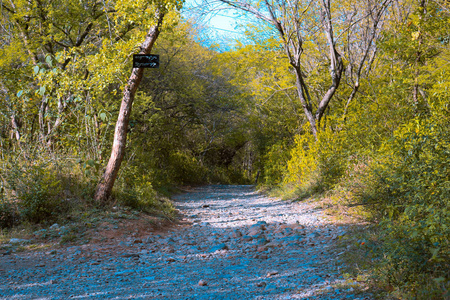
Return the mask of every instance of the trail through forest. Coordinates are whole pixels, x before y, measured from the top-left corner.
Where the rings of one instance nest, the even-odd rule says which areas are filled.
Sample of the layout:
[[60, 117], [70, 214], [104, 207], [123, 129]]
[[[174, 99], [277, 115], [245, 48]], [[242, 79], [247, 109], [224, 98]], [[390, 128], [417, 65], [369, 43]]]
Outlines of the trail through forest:
[[340, 236], [345, 235], [347, 228], [334, 225], [324, 220], [323, 213], [311, 204], [299, 202], [291, 202], [267, 197], [255, 191], [252, 186], [233, 186], [217, 185], [196, 188], [176, 196], [174, 200], [182, 216], [181, 223], [165, 232], [138, 238], [132, 236], [113, 245], [93, 243], [48, 251], [27, 252], [0, 256], [0, 299], [317, 299], [372, 299], [371, 294], [362, 292], [357, 282], [344, 281], [340, 273], [341, 264], [339, 258], [343, 251], [335, 245]]

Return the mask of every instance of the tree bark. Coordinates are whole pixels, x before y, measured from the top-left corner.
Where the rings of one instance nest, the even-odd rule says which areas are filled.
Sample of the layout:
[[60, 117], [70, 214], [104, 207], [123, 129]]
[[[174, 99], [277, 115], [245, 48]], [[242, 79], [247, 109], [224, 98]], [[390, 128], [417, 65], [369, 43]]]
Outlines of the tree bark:
[[[97, 186], [94, 198], [97, 202], [106, 202], [110, 198], [115, 181], [122, 161], [125, 153], [126, 142], [130, 115], [135, 94], [142, 78], [144, 69], [142, 68], [134, 68], [124, 90], [120, 109], [118, 119], [116, 123], [114, 138], [111, 155], [102, 177]], [[145, 40], [141, 46], [140, 54], [150, 54], [153, 46], [159, 35], [164, 15], [161, 11], [157, 11], [157, 24], [151, 27], [147, 34]]]

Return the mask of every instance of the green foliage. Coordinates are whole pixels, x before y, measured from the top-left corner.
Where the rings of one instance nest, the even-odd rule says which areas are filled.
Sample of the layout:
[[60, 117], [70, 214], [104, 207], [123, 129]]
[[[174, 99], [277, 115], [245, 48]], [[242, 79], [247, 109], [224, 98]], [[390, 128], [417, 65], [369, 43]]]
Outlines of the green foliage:
[[27, 173], [22, 173], [17, 182], [16, 189], [20, 212], [24, 219], [34, 223], [49, 222], [56, 217], [57, 213], [65, 209], [64, 202], [59, 199], [61, 191], [61, 186], [56, 173], [54, 170], [44, 166], [33, 166], [27, 170], [20, 170]]
[[242, 159], [241, 150], [246, 144], [249, 138], [246, 131], [245, 112], [247, 107], [246, 98], [241, 96], [241, 89], [229, 83], [234, 75], [232, 69], [217, 62], [220, 55], [201, 46], [188, 34], [192, 29], [189, 24], [179, 23], [175, 32], [162, 32], [155, 52], [161, 53], [161, 69], [145, 70], [150, 75], [144, 77], [134, 105], [132, 119], [130, 123], [129, 145], [133, 150], [129, 153], [130, 163], [143, 169], [151, 170], [150, 181], [157, 190], [165, 185], [188, 184], [199, 184], [230, 177], [237, 178], [236, 174], [242, 173], [242, 167], [236, 162]]
[[282, 145], [274, 144], [270, 148], [267, 152], [264, 158], [264, 183], [267, 185], [279, 185], [283, 180], [285, 173], [287, 163], [289, 160], [289, 153], [286, 149], [286, 147]]
[[[0, 227], [10, 227], [22, 222], [47, 223], [96, 206], [91, 198], [101, 170], [109, 154], [122, 91], [130, 72], [131, 60], [148, 29], [154, 22], [156, 8], [166, 12], [166, 23], [154, 49], [161, 57], [160, 69], [146, 70], [136, 96], [129, 126], [126, 155], [114, 191], [115, 204], [168, 217], [174, 217], [174, 207], [155, 192], [179, 184], [226, 183], [250, 183], [260, 174], [259, 182], [274, 188], [281, 186], [290, 198], [301, 198], [326, 192], [338, 202], [350, 201], [368, 209], [380, 230], [376, 249], [381, 249], [379, 276], [382, 286], [391, 286], [400, 294], [423, 299], [438, 298], [448, 288], [449, 218], [449, 121], [450, 59], [448, 10], [441, 1], [393, 1], [379, 27], [381, 39], [367, 40], [373, 20], [353, 2], [338, 1], [331, 4], [339, 51], [346, 62], [345, 74], [321, 121], [317, 140], [312, 136], [297, 95], [296, 82], [277, 33], [257, 23], [248, 27], [247, 40], [228, 52], [219, 53], [198, 43], [191, 25], [180, 20], [181, 1], [113, 1], [105, 2], [68, 0], [47, 2], [17, 0], [15, 9], [3, 2], [0, 36]], [[325, 39], [316, 28], [316, 7], [314, 2], [303, 14], [302, 72], [308, 84], [313, 111], [330, 83], [328, 52]], [[371, 49], [359, 70], [359, 63], [367, 46]], [[355, 98], [349, 98], [351, 91], [357, 87]]]
[[[382, 232], [382, 249], [385, 258], [380, 269], [382, 280], [416, 296], [425, 291], [421, 287], [430, 286], [435, 291], [427, 296], [431, 298], [441, 296], [449, 286], [450, 240], [450, 201], [450, 120], [448, 116], [436, 115], [426, 119], [416, 119], [396, 131], [393, 138], [385, 143], [379, 153], [378, 158], [371, 163], [369, 171], [362, 179], [363, 183], [356, 190], [357, 197], [364, 203], [369, 204], [375, 216], [379, 219]], [[426, 298], [423, 294], [420, 298]]]
[[142, 172], [138, 167], [125, 167], [122, 171], [122, 173], [115, 187], [113, 196], [120, 205], [153, 214], [161, 214], [169, 218], [173, 218], [175, 210], [170, 201], [160, 197], [151, 184], [149, 174], [141, 174]]
[[302, 135], [297, 137], [295, 146], [291, 152], [291, 158], [287, 165], [287, 173], [283, 183], [287, 189], [294, 189], [289, 192], [300, 198], [306, 197], [316, 193], [320, 193], [333, 188], [344, 173], [347, 167], [352, 148], [346, 132], [344, 131], [338, 132], [334, 132], [328, 129], [326, 129], [318, 133], [317, 141], [309, 131]]
[[56, 166], [50, 161], [41, 160], [29, 161], [16, 161], [17, 157], [14, 159], [2, 160], [0, 172], [2, 175], [4, 190], [2, 198], [2, 223], [6, 226], [13, 224], [12, 220], [19, 220], [35, 223], [46, 223], [52, 221], [61, 213], [67, 210], [64, 199], [61, 199], [62, 195], [62, 187], [59, 173]]
[[170, 154], [169, 160], [170, 170], [170, 177], [174, 182], [184, 184], [198, 184], [205, 181], [206, 170], [199, 162], [196, 157], [185, 152], [177, 151]]
[[10, 201], [4, 197], [3, 192], [3, 188], [2, 190], [2, 194], [0, 200], [0, 228], [9, 228], [14, 226], [15, 225], [19, 224], [20, 219], [18, 213], [16, 205], [11, 201]]

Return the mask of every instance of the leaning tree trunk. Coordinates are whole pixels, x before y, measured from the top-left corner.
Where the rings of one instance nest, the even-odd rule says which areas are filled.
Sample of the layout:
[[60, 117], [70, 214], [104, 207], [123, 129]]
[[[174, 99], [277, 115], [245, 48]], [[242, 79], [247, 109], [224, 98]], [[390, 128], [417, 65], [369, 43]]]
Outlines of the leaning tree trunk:
[[[108, 163], [100, 181], [97, 186], [94, 198], [98, 202], [106, 202], [111, 195], [114, 183], [117, 177], [118, 172], [125, 153], [126, 142], [128, 127], [132, 106], [136, 91], [139, 85], [143, 75], [143, 68], [133, 68], [131, 75], [124, 90], [120, 109], [118, 119], [116, 123], [114, 138], [111, 155]], [[157, 11], [157, 24], [151, 27], [141, 47], [140, 54], [150, 54], [153, 46], [159, 35], [164, 15], [161, 11]]]

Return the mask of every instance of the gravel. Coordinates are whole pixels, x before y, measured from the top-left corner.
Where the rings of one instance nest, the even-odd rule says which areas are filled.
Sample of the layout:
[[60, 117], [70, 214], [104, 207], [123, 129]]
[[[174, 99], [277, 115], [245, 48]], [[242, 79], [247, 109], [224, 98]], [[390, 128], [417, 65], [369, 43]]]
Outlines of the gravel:
[[355, 299], [374, 299], [370, 293], [357, 293], [359, 283], [343, 280], [339, 270], [342, 266], [335, 245], [337, 237], [345, 234], [346, 228], [327, 223], [320, 212], [307, 203], [295, 203], [267, 197], [255, 191], [252, 186], [216, 185], [196, 188], [191, 192], [178, 195], [173, 199], [183, 217], [182, 224], [164, 233], [137, 240], [130, 237], [129, 241], [110, 245], [89, 244], [64, 248], [50, 251], [11, 253], [0, 256], [0, 299]]

